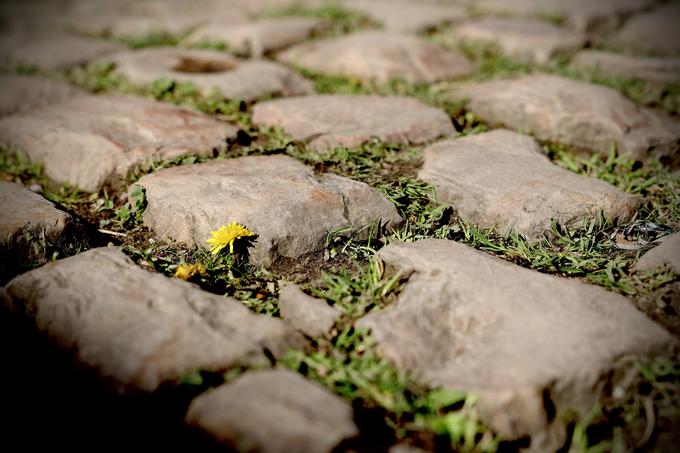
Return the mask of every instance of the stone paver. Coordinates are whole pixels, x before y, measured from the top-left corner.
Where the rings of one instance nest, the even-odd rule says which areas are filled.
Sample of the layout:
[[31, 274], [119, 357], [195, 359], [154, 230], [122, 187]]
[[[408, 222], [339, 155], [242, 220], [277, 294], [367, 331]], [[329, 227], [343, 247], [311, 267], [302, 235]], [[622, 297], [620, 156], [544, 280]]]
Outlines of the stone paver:
[[534, 19], [520, 18], [486, 17], [475, 20], [468, 21], [455, 28], [453, 33], [456, 38], [464, 41], [497, 45], [503, 53], [521, 61], [538, 64], [545, 64], [558, 54], [572, 51], [581, 47], [587, 42], [584, 34], [555, 26], [547, 22]]
[[307, 142], [313, 149], [322, 150], [335, 147], [355, 147], [368, 142], [375, 138], [387, 143], [419, 144], [455, 132], [451, 121], [444, 111], [430, 107], [413, 98], [401, 97], [355, 96], [322, 95], [273, 100], [256, 104], [253, 111], [253, 123], [259, 126], [279, 126], [295, 140]]
[[289, 452], [312, 453], [330, 453], [342, 440], [357, 436], [358, 430], [352, 419], [353, 411], [349, 404], [316, 383], [311, 382], [291, 371], [281, 369], [247, 373], [234, 381], [202, 394], [192, 402], [187, 415], [188, 422], [199, 427], [217, 439], [241, 451], [254, 451], [266, 453], [285, 453]]
[[633, 56], [597, 50], [584, 50], [577, 53], [571, 61], [571, 67], [582, 70], [592, 70], [603, 73], [616, 75], [628, 78], [637, 78], [645, 80], [664, 82], [680, 82], [680, 57], [665, 57], [667, 58]]
[[680, 41], [677, 37], [678, 33], [677, 25], [680, 21], [680, 5], [672, 4], [662, 5], [648, 12], [631, 17], [617, 34], [611, 39], [614, 44], [636, 50], [651, 52], [663, 55], [680, 55]]
[[100, 2], [90, 5], [86, 2], [81, 2], [77, 11], [69, 15], [67, 22], [69, 27], [79, 32], [97, 35], [103, 35], [120, 38], [144, 36], [154, 34], [161, 34], [180, 35], [191, 31], [197, 27], [211, 21], [221, 22], [226, 25], [231, 24], [242, 23], [248, 20], [246, 12], [233, 1], [195, 0], [188, 2], [184, 0], [147, 0], [142, 2], [138, 1], [125, 2], [121, 5], [104, 7], [104, 14]]
[[324, 26], [324, 22], [318, 19], [299, 17], [286, 17], [275, 19], [263, 19], [252, 22], [230, 26], [226, 26], [222, 23], [217, 22], [204, 25], [194, 31], [182, 41], [182, 45], [194, 45], [204, 43], [222, 43], [226, 45], [229, 52], [237, 55], [261, 57], [266, 53], [280, 50], [307, 39]]
[[641, 11], [654, 4], [657, 0], [599, 0], [595, 1], [589, 0], [480, 0], [473, 4], [476, 9], [489, 13], [520, 15], [548, 18], [552, 17], [564, 19], [566, 25], [579, 31], [604, 30], [612, 30], [620, 24], [624, 16]]
[[3, 252], [0, 267], [3, 281], [15, 275], [22, 264], [36, 265], [45, 263], [52, 257], [47, 254], [54, 250], [59, 251], [61, 256], [72, 254], [82, 247], [86, 247], [89, 240], [82, 224], [74, 219], [71, 215], [56, 208], [54, 204], [35, 193], [15, 183], [0, 181], [0, 248]]
[[281, 314], [281, 318], [287, 323], [299, 331], [312, 338], [321, 336], [329, 333], [336, 322], [342, 317], [342, 312], [336, 308], [328, 305], [324, 299], [318, 299], [306, 294], [297, 286], [293, 284], [288, 284], [281, 289], [278, 302]]
[[420, 1], [416, 2], [404, 0], [387, 1], [383, 0], [370, 1], [356, 0], [350, 0], [342, 3], [343, 7], [361, 12], [377, 23], [382, 25], [387, 30], [415, 33], [430, 30], [441, 24], [458, 22], [467, 18], [467, 14], [463, 6]]
[[19, 32], [0, 35], [0, 65], [27, 65], [49, 70], [59, 70], [86, 63], [98, 57], [120, 50], [122, 46], [113, 42], [95, 38], [85, 37], [54, 31], [37, 31], [33, 32]]
[[616, 91], [606, 87], [550, 75], [530, 75], [511, 80], [500, 80], [471, 85], [456, 90], [455, 97], [468, 99], [468, 109], [486, 122], [528, 132], [540, 140], [551, 141], [608, 154], [614, 143], [619, 152], [640, 160], [655, 158], [666, 159], [671, 162], [677, 162], [680, 156], [680, 122], [662, 114], [640, 107]]
[[587, 412], [595, 401], [595, 383], [625, 355], [644, 356], [672, 347], [676, 342], [672, 336], [641, 313], [624, 297], [594, 286], [525, 269], [452, 241], [430, 239], [414, 243], [390, 244], [378, 253], [387, 265], [406, 275], [412, 274], [396, 303], [381, 311], [371, 313], [357, 324], [370, 329], [381, 353], [401, 370], [407, 370], [436, 386], [471, 391], [480, 395], [480, 409], [486, 421], [502, 436], [510, 439], [543, 432], [549, 423], [543, 398], [547, 396], [554, 403], [557, 414], [569, 408]]
[[1, 74], [0, 80], [0, 117], [15, 113], [45, 106], [60, 101], [70, 99], [85, 92], [64, 82], [50, 79], [43, 77], [8, 74]]
[[445, 79], [469, 75], [474, 72], [474, 65], [463, 55], [456, 51], [445, 49], [429, 42], [423, 38], [398, 33], [382, 31], [364, 31], [340, 37], [313, 41], [292, 47], [280, 53], [276, 58], [283, 62], [328, 75], [340, 75], [368, 80], [373, 80], [383, 83], [395, 79], [401, 79], [411, 82], [432, 82]]
[[42, 109], [13, 115], [0, 119], [0, 143], [7, 148], [23, 152], [32, 160], [43, 163], [46, 175], [57, 183], [68, 183], [87, 191], [96, 191], [106, 183], [118, 184], [134, 166], [153, 160], [165, 159], [169, 160], [185, 155], [212, 156], [214, 152], [227, 148], [227, 140], [236, 137], [237, 129], [233, 126], [194, 111], [142, 98], [118, 95], [80, 96], [68, 101], [52, 104]]
[[578, 175], [551, 163], [534, 139], [508, 130], [497, 130], [490, 132], [436, 143], [425, 150], [424, 163], [418, 174], [419, 178], [435, 186], [439, 200], [452, 206], [461, 217], [485, 228], [495, 227], [502, 235], [514, 230], [530, 239], [540, 239], [550, 228], [552, 219], [563, 225], [580, 224], [583, 219], [596, 218], [601, 211], [606, 216], [625, 222], [633, 216], [640, 202], [639, 198], [625, 193], [602, 181]]
[[323, 249], [326, 234], [348, 226], [355, 232], [378, 220], [391, 229], [402, 222], [394, 206], [376, 190], [365, 184], [331, 174], [315, 175], [312, 169], [290, 157], [280, 155], [276, 156], [252, 156], [170, 168], [142, 177], [137, 183], [146, 189], [147, 208], [144, 213], [144, 224], [160, 235], [190, 245], [194, 242], [205, 247], [211, 231], [236, 220], [259, 235], [250, 252], [250, 262], [267, 266], [280, 257], [296, 258]]
[[680, 275], [680, 233], [676, 233], [672, 235], [664, 238], [660, 244], [644, 254], [635, 265], [635, 269], [649, 271], [654, 270], [662, 266], [667, 266], [676, 274]]
[[208, 94], [215, 88], [225, 97], [250, 101], [260, 97], [271, 95], [299, 95], [313, 92], [313, 85], [290, 69], [272, 62], [261, 60], [239, 60], [220, 52], [207, 50], [190, 50], [174, 48], [153, 48], [135, 51], [128, 51], [108, 56], [106, 60], [116, 63], [116, 72], [138, 85], [147, 86], [156, 80], [164, 78], [181, 82], [191, 82]]
[[95, 249], [50, 264], [17, 277], [5, 286], [7, 308], [18, 314], [31, 317], [37, 330], [47, 335], [67, 351], [73, 351], [78, 361], [97, 370], [105, 378], [124, 388], [153, 391], [163, 382], [175, 380], [197, 369], [223, 370], [238, 364], [269, 363], [264, 350], [279, 356], [289, 347], [301, 347], [305, 341], [281, 321], [270, 317], [254, 314], [234, 299], [208, 293], [189, 283], [149, 272], [137, 266], [118, 249], [113, 247]]

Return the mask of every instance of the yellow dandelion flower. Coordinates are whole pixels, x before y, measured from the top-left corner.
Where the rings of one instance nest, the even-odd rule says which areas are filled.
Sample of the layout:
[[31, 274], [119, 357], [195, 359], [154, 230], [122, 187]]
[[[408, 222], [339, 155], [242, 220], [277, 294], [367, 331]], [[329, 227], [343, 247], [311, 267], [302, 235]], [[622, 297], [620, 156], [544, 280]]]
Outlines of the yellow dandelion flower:
[[230, 224], [221, 227], [216, 231], [210, 231], [211, 236], [207, 241], [211, 246], [211, 253], [214, 255], [218, 253], [229, 244], [230, 253], [233, 253], [233, 249], [234, 241], [240, 238], [255, 236], [255, 233], [233, 220]]
[[178, 266], [174, 275], [174, 276], [183, 280], [188, 280], [194, 276], [204, 274], [206, 271], [205, 267], [199, 263], [193, 264], [183, 264]]

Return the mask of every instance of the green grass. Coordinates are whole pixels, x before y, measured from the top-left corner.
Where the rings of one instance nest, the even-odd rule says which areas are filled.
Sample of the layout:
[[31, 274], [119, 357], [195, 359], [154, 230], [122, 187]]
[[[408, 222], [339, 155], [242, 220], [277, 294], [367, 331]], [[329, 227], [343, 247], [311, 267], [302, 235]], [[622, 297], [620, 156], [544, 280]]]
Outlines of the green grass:
[[175, 34], [159, 31], [154, 31], [137, 35], [129, 35], [118, 38], [119, 41], [131, 49], [140, 49], [153, 47], [176, 46], [185, 36], [180, 34]]
[[615, 149], [612, 149], [607, 157], [597, 154], [588, 158], [580, 157], [561, 146], [545, 146], [545, 152], [557, 164], [569, 170], [582, 175], [603, 180], [627, 192], [645, 197], [645, 202], [639, 213], [639, 218], [670, 223], [680, 223], [680, 175], [674, 174], [657, 160], [654, 160], [641, 164], [625, 156], [618, 156]]
[[461, 392], [428, 388], [416, 382], [412, 377], [396, 371], [390, 363], [376, 354], [372, 341], [365, 331], [355, 329], [350, 327], [342, 330], [330, 340], [318, 340], [317, 346], [313, 352], [291, 351], [282, 359], [280, 365], [300, 373], [321, 384], [350, 401], [361, 410], [380, 410], [387, 426], [393, 431], [387, 441], [408, 439], [412, 433], [419, 433], [414, 439], [422, 438], [424, 432], [447, 440], [454, 451], [496, 451], [497, 439], [481, 423], [475, 409], [475, 397]]
[[327, 26], [319, 33], [319, 37], [326, 37], [342, 35], [358, 31], [364, 29], [377, 27], [377, 25], [361, 13], [343, 8], [339, 3], [333, 2], [325, 2], [317, 6], [293, 5], [281, 8], [266, 9], [259, 13], [259, 18], [303, 17], [315, 18], [323, 20]]

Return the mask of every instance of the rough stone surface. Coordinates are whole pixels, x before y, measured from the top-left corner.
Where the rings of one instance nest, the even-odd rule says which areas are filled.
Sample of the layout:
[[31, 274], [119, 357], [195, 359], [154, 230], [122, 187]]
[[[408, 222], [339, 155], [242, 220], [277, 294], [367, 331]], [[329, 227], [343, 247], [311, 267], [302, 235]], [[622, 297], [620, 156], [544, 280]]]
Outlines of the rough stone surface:
[[225, 97], [249, 101], [268, 95], [299, 95], [314, 92], [311, 83], [288, 68], [272, 62], [249, 60], [239, 60], [220, 52], [207, 50], [190, 50], [175, 48], [152, 48], [135, 51], [128, 51], [108, 56], [106, 60], [116, 63], [116, 72], [124, 76], [136, 84], [147, 86], [158, 79], [165, 78], [181, 82], [190, 82], [209, 94], [214, 88], [221, 92]]
[[616, 144], [618, 151], [640, 160], [655, 158], [666, 159], [672, 162], [680, 161], [680, 123], [664, 115], [638, 106], [615, 90], [601, 86], [550, 75], [531, 75], [512, 80], [497, 80], [464, 87], [456, 91], [455, 96], [469, 99], [468, 109], [486, 122], [529, 132], [540, 140], [551, 141], [608, 154], [612, 144]]
[[634, 308], [626, 298], [598, 287], [525, 269], [452, 241], [430, 239], [414, 243], [391, 244], [378, 253], [388, 267], [411, 277], [397, 302], [382, 311], [371, 313], [359, 322], [357, 326], [370, 328], [381, 353], [401, 370], [407, 370], [436, 386], [471, 391], [480, 395], [480, 409], [486, 421], [504, 438], [513, 438], [544, 432], [549, 422], [543, 399], [547, 394], [558, 414], [569, 407], [582, 412], [590, 410], [595, 400], [595, 383], [624, 356], [646, 356], [675, 345], [673, 337]]
[[576, 54], [570, 63], [572, 67], [582, 70], [593, 70], [599, 72], [616, 75], [628, 78], [636, 78], [646, 80], [664, 82], [680, 82], [680, 58], [672, 57], [663, 58], [632, 56], [597, 50], [583, 50]]
[[578, 175], [551, 163], [534, 139], [508, 130], [497, 130], [490, 132], [436, 143], [425, 150], [424, 163], [418, 174], [419, 178], [435, 186], [439, 200], [452, 206], [461, 217], [485, 228], [495, 228], [504, 235], [512, 230], [532, 239], [540, 239], [549, 228], [553, 219], [564, 225], [580, 224], [583, 219], [596, 218], [601, 211], [607, 216], [625, 222], [631, 218], [640, 202], [639, 198], [625, 193], [603, 181]]
[[667, 237], [657, 246], [644, 254], [635, 265], [636, 270], [654, 270], [662, 266], [667, 266], [676, 274], [680, 275], [680, 232]]
[[20, 271], [22, 265], [36, 265], [46, 263], [51, 257], [51, 252], [58, 251], [62, 256], [71, 254], [79, 248], [87, 245], [89, 241], [82, 225], [69, 214], [58, 209], [52, 203], [41, 196], [15, 183], [0, 181], [0, 249], [2, 249], [2, 259], [0, 263], [0, 281], [4, 282]]
[[228, 139], [235, 137], [237, 131], [235, 127], [197, 112], [142, 98], [118, 95], [81, 96], [71, 100], [50, 105], [43, 109], [13, 115], [0, 119], [0, 144], [10, 149], [23, 152], [32, 160], [43, 163], [46, 175], [57, 183], [68, 183], [87, 191], [96, 191], [105, 183], [117, 184], [136, 165], [153, 160], [172, 159], [185, 155], [211, 156], [213, 151], [226, 148]]
[[72, 98], [80, 94], [86, 93], [66, 83], [42, 77], [8, 74], [4, 74], [0, 76], [0, 117], [2, 116], [45, 106], [52, 103]]
[[138, 37], [154, 34], [180, 35], [189, 32], [199, 26], [212, 21], [219, 22], [226, 25], [240, 23], [247, 21], [247, 15], [241, 7], [244, 2], [213, 0], [193, 0], [189, 2], [182, 0], [147, 0], [142, 2], [136, 1], [102, 6], [101, 2], [92, 2], [92, 6], [82, 1], [79, 9], [68, 16], [67, 24], [78, 32], [96, 35], [105, 35], [119, 38]]
[[553, 57], [559, 54], [577, 49], [583, 46], [586, 41], [585, 35], [571, 30], [561, 28], [546, 22], [534, 19], [518, 18], [487, 17], [479, 19], [468, 21], [455, 28], [453, 33], [456, 38], [465, 41], [498, 45], [502, 52], [516, 59], [526, 62], [540, 64], [548, 63]]
[[262, 371], [245, 374], [234, 381], [202, 394], [192, 402], [187, 415], [188, 422], [201, 428], [209, 434], [240, 451], [256, 451], [266, 453], [285, 453], [289, 452], [312, 453], [329, 453], [343, 440], [358, 435], [358, 430], [353, 421], [353, 411], [349, 404], [316, 383], [311, 382], [291, 371], [280, 369]]
[[144, 223], [158, 234], [186, 244], [196, 243], [205, 246], [211, 231], [236, 220], [259, 235], [249, 253], [251, 262], [267, 266], [280, 257], [297, 258], [302, 255], [321, 250], [327, 233], [349, 226], [355, 233], [378, 219], [390, 228], [399, 224], [401, 220], [394, 206], [377, 191], [365, 184], [331, 174], [315, 175], [312, 169], [290, 157], [278, 155], [274, 156], [252, 156], [170, 168], [142, 177], [138, 182], [146, 191], [147, 207], [144, 213]]
[[299, 331], [312, 338], [321, 336], [327, 334], [332, 328], [337, 320], [342, 316], [342, 312], [336, 308], [330, 306], [322, 299], [315, 298], [306, 294], [298, 287], [292, 284], [288, 284], [280, 291], [279, 298], [279, 307], [281, 314], [281, 318], [287, 323]]
[[680, 5], [674, 4], [667, 4], [658, 7], [646, 13], [633, 16], [614, 37], [612, 43], [636, 50], [658, 53], [662, 55], [680, 55], [680, 41], [678, 37], [678, 23], [680, 23]]
[[342, 3], [346, 8], [358, 11], [366, 15], [373, 21], [380, 24], [387, 30], [400, 31], [414, 33], [426, 31], [444, 23], [450, 23], [464, 20], [468, 15], [462, 6], [437, 3], [430, 3], [421, 1], [415, 2], [405, 0], [387, 1], [383, 0], [373, 1], [350, 0]]
[[149, 272], [137, 266], [118, 249], [112, 247], [95, 249], [47, 265], [15, 278], [5, 287], [9, 300], [9, 310], [30, 317], [38, 330], [47, 335], [65, 349], [73, 351], [80, 362], [99, 371], [102, 376], [125, 388], [154, 391], [162, 382], [179, 378], [197, 369], [223, 370], [240, 363], [267, 363], [265, 349], [277, 356], [289, 348], [304, 345], [304, 340], [281, 321], [273, 318], [254, 314], [236, 300], [208, 293], [189, 283]]
[[596, 1], [588, 0], [481, 0], [474, 3], [475, 8], [484, 12], [538, 17], [545, 18], [554, 17], [563, 18], [568, 26], [580, 31], [603, 30], [610, 30], [619, 26], [625, 16], [637, 12], [641, 11], [655, 3], [656, 0], [600, 0]]
[[297, 45], [282, 52], [277, 57], [280, 61], [329, 75], [339, 75], [377, 81], [382, 83], [395, 79], [401, 79], [411, 82], [432, 82], [444, 79], [469, 75], [474, 72], [474, 65], [461, 53], [439, 47], [420, 37], [381, 31], [365, 31], [345, 36], [314, 41]]
[[121, 49], [120, 45], [109, 41], [52, 31], [38, 31], [34, 32], [19, 32], [0, 35], [0, 65], [27, 65], [49, 70], [59, 70], [86, 63], [94, 59]]
[[375, 138], [387, 143], [419, 144], [446, 135], [454, 133], [453, 125], [444, 111], [430, 107], [413, 98], [397, 97], [321, 95], [295, 98], [273, 100], [256, 104], [253, 111], [253, 121], [255, 125], [280, 127], [295, 140], [307, 142], [311, 147], [320, 150], [336, 147], [356, 147]]
[[266, 53], [280, 50], [307, 39], [315, 32], [323, 27], [323, 21], [311, 18], [292, 17], [273, 19], [264, 19], [248, 23], [229, 26], [219, 23], [211, 23], [200, 27], [194, 31], [181, 42], [185, 45], [192, 45], [204, 43], [224, 43], [230, 52], [238, 55], [260, 57]]

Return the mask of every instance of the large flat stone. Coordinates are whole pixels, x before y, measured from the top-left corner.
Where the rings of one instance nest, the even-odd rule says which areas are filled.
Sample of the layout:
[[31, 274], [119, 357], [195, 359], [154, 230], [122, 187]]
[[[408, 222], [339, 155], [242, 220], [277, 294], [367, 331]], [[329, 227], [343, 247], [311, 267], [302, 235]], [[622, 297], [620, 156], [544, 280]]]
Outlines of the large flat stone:
[[294, 98], [273, 100], [256, 104], [253, 111], [253, 121], [255, 125], [280, 127], [295, 140], [307, 142], [311, 147], [320, 150], [336, 147], [356, 147], [375, 138], [387, 143], [419, 144], [446, 135], [454, 133], [453, 125], [444, 111], [430, 107], [413, 98], [399, 97], [321, 95], [320, 95]]
[[586, 38], [584, 34], [567, 29], [561, 28], [546, 22], [534, 19], [522, 18], [494, 17], [486, 17], [468, 21], [454, 28], [453, 35], [457, 39], [474, 43], [496, 44], [504, 54], [524, 62], [539, 64], [546, 64], [557, 55], [578, 49], [586, 43]]
[[113, 42], [54, 31], [36, 31], [32, 32], [16, 32], [0, 35], [0, 65], [27, 65], [49, 70], [59, 70], [86, 63], [94, 59], [121, 49], [122, 46]]
[[401, 79], [411, 82], [429, 82], [469, 75], [474, 72], [474, 65], [464, 56], [458, 52], [442, 48], [422, 38], [405, 34], [381, 31], [366, 31], [335, 38], [323, 39], [297, 45], [280, 53], [276, 58], [280, 61], [314, 71], [330, 75], [339, 75], [377, 81], [383, 83], [395, 79]]
[[353, 421], [353, 411], [349, 404], [316, 383], [311, 382], [291, 371], [281, 369], [247, 373], [234, 381], [202, 394], [192, 402], [187, 415], [187, 422], [199, 427], [220, 441], [240, 451], [254, 451], [266, 453], [330, 453], [341, 441], [358, 435], [358, 429]]
[[571, 67], [582, 70], [589, 70], [631, 78], [662, 82], [680, 82], [680, 57], [664, 57], [666, 58], [633, 56], [598, 50], [582, 50], [575, 55], [571, 62]]
[[286, 156], [252, 156], [170, 168], [142, 177], [137, 183], [146, 189], [147, 206], [143, 223], [160, 235], [189, 245], [196, 243], [205, 247], [211, 231], [236, 220], [259, 235], [250, 253], [251, 262], [267, 266], [280, 257], [294, 258], [323, 249], [326, 234], [348, 226], [355, 232], [378, 220], [391, 228], [402, 222], [394, 206], [376, 190], [365, 184], [331, 174], [314, 175], [313, 170], [296, 160]]
[[441, 24], [461, 21], [468, 17], [463, 6], [419, 1], [415, 2], [403, 0], [388, 1], [382, 0], [371, 1], [355, 0], [350, 0], [342, 3], [344, 7], [361, 12], [377, 23], [381, 24], [385, 29], [394, 31], [415, 33], [430, 30]]
[[634, 50], [640, 50], [665, 55], [680, 55], [680, 41], [678, 37], [677, 25], [680, 21], [680, 5], [672, 4], [662, 5], [648, 12], [631, 17], [617, 34], [612, 38], [612, 43]]
[[676, 233], [664, 238], [660, 245], [655, 247], [643, 255], [636, 264], [635, 267], [638, 270], [652, 271], [657, 269], [662, 266], [668, 266], [675, 274], [680, 275], [680, 233]]
[[182, 45], [194, 45], [204, 43], [222, 43], [226, 45], [230, 53], [238, 55], [260, 57], [267, 53], [280, 50], [307, 39], [315, 32], [320, 30], [324, 25], [323, 21], [314, 18], [294, 17], [285, 17], [276, 19], [263, 19], [243, 24], [237, 24], [230, 26], [219, 22], [215, 22], [204, 25], [195, 30], [182, 41]]
[[61, 256], [73, 254], [80, 248], [86, 247], [89, 241], [83, 225], [69, 214], [58, 209], [52, 203], [41, 196], [17, 184], [0, 181], [0, 248], [2, 252], [2, 259], [0, 263], [0, 276], [2, 283], [17, 274], [23, 268], [43, 264], [51, 258], [52, 252], [58, 252]]
[[268, 363], [267, 354], [280, 355], [289, 347], [301, 347], [305, 341], [281, 321], [267, 316], [254, 314], [234, 299], [208, 293], [189, 283], [150, 272], [137, 266], [117, 248], [98, 248], [50, 264], [17, 277], [6, 285], [7, 308], [20, 316], [28, 317], [40, 332], [45, 334], [67, 351], [72, 351], [78, 361], [97, 370], [104, 377], [125, 389], [153, 391], [163, 382], [176, 380], [198, 369], [225, 370], [238, 364]]
[[45, 106], [57, 102], [73, 98], [78, 95], [85, 94], [85, 92], [66, 83], [42, 77], [8, 74], [0, 75], [0, 117], [15, 113]]
[[233, 126], [191, 110], [132, 96], [111, 95], [107, 96], [80, 96], [68, 101], [52, 104], [42, 109], [13, 115], [0, 119], [0, 144], [6, 148], [23, 152], [32, 160], [43, 164], [47, 176], [58, 183], [68, 183], [87, 191], [96, 191], [106, 183], [119, 184], [134, 166], [151, 160], [172, 159], [185, 155], [212, 156], [213, 152], [225, 149], [228, 140], [236, 136], [237, 129]]
[[474, 7], [483, 12], [507, 15], [517, 15], [547, 18], [553, 17], [563, 19], [567, 25], [579, 31], [606, 30], [611, 30], [619, 26], [625, 16], [641, 11], [654, 4], [656, 0], [600, 0], [596, 1], [588, 0], [480, 0], [474, 3]]
[[426, 148], [423, 166], [418, 174], [419, 178], [435, 186], [439, 200], [452, 206], [461, 217], [485, 228], [495, 227], [502, 235], [514, 230], [530, 239], [540, 239], [550, 228], [552, 219], [563, 225], [579, 225], [583, 219], [597, 218], [601, 211], [605, 216], [625, 222], [633, 216], [640, 202], [638, 197], [626, 194], [603, 181], [578, 175], [551, 163], [535, 140], [527, 136], [506, 130], [496, 130], [491, 132], [440, 142]]
[[640, 107], [616, 91], [610, 88], [551, 75], [529, 75], [517, 79], [491, 81], [465, 87], [456, 91], [455, 96], [468, 99], [468, 109], [486, 122], [528, 132], [540, 140], [557, 142], [579, 148], [608, 154], [613, 143], [621, 154], [626, 154], [635, 159], [643, 160], [658, 158], [676, 162], [680, 160], [680, 122], [662, 114]]
[[146, 86], [161, 78], [192, 83], [207, 93], [217, 89], [225, 97], [249, 101], [261, 97], [275, 95], [299, 95], [313, 92], [313, 87], [311, 83], [290, 69], [275, 63], [262, 60], [239, 60], [221, 52], [206, 50], [191, 50], [175, 48], [152, 48], [134, 51], [128, 51], [108, 56], [106, 60], [116, 63], [116, 72], [124, 76], [135, 84]]
[[538, 435], [548, 428], [550, 408], [543, 404], [554, 404], [557, 415], [571, 409], [584, 413], [590, 410], [596, 399], [596, 383], [625, 356], [644, 357], [674, 346], [675, 341], [670, 334], [640, 313], [626, 298], [598, 287], [529, 270], [452, 241], [430, 239], [414, 243], [390, 244], [378, 253], [388, 267], [411, 277], [396, 303], [378, 312], [371, 313], [358, 323], [359, 327], [370, 328], [380, 352], [401, 370], [410, 372], [436, 386], [473, 392], [480, 396], [480, 409], [485, 420], [504, 438], [516, 438], [526, 435]]

